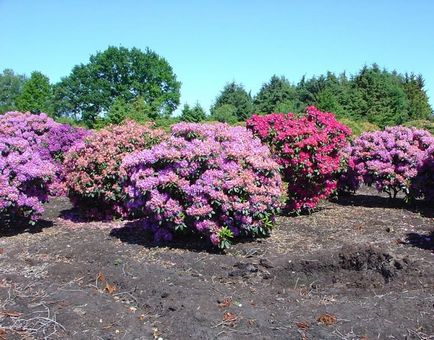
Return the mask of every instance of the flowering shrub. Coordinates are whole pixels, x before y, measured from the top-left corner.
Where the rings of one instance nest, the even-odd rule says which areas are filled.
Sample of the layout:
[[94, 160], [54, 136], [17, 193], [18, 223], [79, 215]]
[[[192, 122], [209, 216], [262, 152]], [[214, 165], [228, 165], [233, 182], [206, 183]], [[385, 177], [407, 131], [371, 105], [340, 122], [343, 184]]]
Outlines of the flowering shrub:
[[173, 126], [170, 138], [148, 150], [128, 155], [123, 162], [123, 167], [127, 173], [129, 181], [126, 189], [130, 200], [128, 207], [145, 216], [143, 225], [153, 233], [156, 240], [170, 240], [174, 232], [179, 231], [196, 233], [206, 236], [212, 243], [223, 248], [228, 246], [231, 238], [241, 235], [252, 235], [267, 234], [271, 228], [278, 208], [281, 194], [281, 182], [277, 165], [271, 158], [269, 149], [265, 146], [246, 129], [242, 127], [231, 127], [223, 123], [209, 124], [180, 123]]
[[55, 169], [55, 175], [50, 185], [49, 190], [50, 194], [55, 195], [61, 195], [66, 193], [64, 183], [64, 173], [62, 163], [63, 155], [72, 145], [81, 140], [89, 133], [86, 129], [76, 128], [69, 125], [56, 123], [55, 121], [43, 113], [36, 115], [36, 114], [17, 112], [8, 112], [0, 116], [0, 135], [22, 138], [26, 139], [30, 147], [34, 153], [38, 153], [41, 159], [52, 163]]
[[337, 183], [337, 189], [339, 194], [346, 193], [355, 193], [360, 186], [362, 182], [362, 178], [357, 172], [355, 165], [354, 160], [351, 156], [352, 148], [350, 143], [342, 149], [341, 148], [340, 155], [340, 159], [341, 163], [339, 171], [336, 173]]
[[331, 113], [322, 112], [311, 106], [306, 108], [305, 112], [299, 118], [292, 113], [280, 114], [275, 113], [263, 116], [254, 115], [247, 122], [247, 127], [265, 143], [269, 145], [273, 155], [281, 167], [282, 174], [284, 181], [288, 183], [287, 193], [287, 207], [291, 212], [315, 208], [320, 200], [326, 198], [335, 190], [337, 185], [335, 175], [340, 166], [340, 149], [346, 145], [350, 130], [344, 125], [338, 122]]
[[422, 159], [418, 165], [417, 170], [417, 174], [413, 181], [412, 185], [412, 192], [413, 196], [418, 197], [422, 197], [429, 202], [434, 202], [434, 143], [431, 143], [430, 147], [426, 151]]
[[124, 156], [131, 152], [145, 149], [160, 141], [165, 136], [163, 131], [151, 128], [151, 124], [141, 125], [128, 120], [122, 125], [113, 125], [98, 131], [85, 138], [83, 142], [73, 146], [65, 156], [64, 164], [66, 175], [66, 182], [69, 196], [74, 205], [80, 207], [89, 218], [111, 218], [115, 216], [123, 216], [127, 213], [123, 208], [124, 195], [122, 189], [122, 180], [123, 174], [120, 170], [120, 165]]
[[51, 162], [43, 160], [38, 153], [34, 152], [29, 142], [23, 137], [8, 136], [0, 134], [0, 218], [21, 216], [29, 219], [34, 222], [43, 211], [42, 203], [47, 199], [49, 182], [54, 175], [54, 168]]
[[358, 138], [353, 141], [350, 153], [351, 171], [351, 176], [356, 177], [363, 180], [366, 185], [375, 185], [378, 191], [388, 193], [390, 197], [396, 197], [397, 193], [402, 190], [408, 195], [411, 185], [411, 180], [416, 176], [418, 164], [421, 164], [425, 156], [425, 152], [430, 146], [434, 145], [434, 138], [428, 131], [411, 128], [397, 126], [395, 127], [387, 127], [384, 131], [368, 132], [364, 133]]

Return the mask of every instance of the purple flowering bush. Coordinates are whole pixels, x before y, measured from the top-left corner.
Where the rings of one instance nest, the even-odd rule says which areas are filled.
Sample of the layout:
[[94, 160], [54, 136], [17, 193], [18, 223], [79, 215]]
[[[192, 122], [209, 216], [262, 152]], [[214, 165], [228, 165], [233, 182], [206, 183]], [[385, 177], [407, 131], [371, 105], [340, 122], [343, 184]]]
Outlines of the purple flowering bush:
[[62, 195], [66, 193], [66, 187], [64, 181], [65, 174], [62, 163], [64, 154], [76, 143], [82, 140], [90, 132], [81, 128], [76, 128], [66, 124], [61, 124], [56, 122], [43, 113], [39, 114], [35, 114], [18, 112], [8, 112], [0, 116], [0, 135], [21, 138], [25, 139], [33, 152], [38, 154], [41, 159], [52, 163], [55, 170], [55, 174], [49, 188], [50, 195]]
[[180, 123], [172, 126], [170, 138], [147, 150], [128, 155], [124, 158], [122, 166], [127, 175], [126, 191], [129, 198], [127, 206], [138, 215], [145, 216], [143, 220], [144, 227], [152, 232], [156, 241], [163, 240], [170, 240], [175, 232], [188, 232], [203, 235], [214, 244], [223, 248], [228, 247], [232, 238], [243, 235], [254, 236], [268, 234], [273, 224], [275, 215], [280, 207], [280, 200], [282, 195], [278, 164], [271, 158], [270, 151], [244, 127], [232, 127], [226, 124], [206, 124]]
[[13, 217], [23, 217], [35, 221], [43, 211], [42, 203], [47, 200], [48, 194], [48, 186], [54, 175], [55, 169], [51, 162], [42, 159], [40, 155], [34, 151], [29, 141], [22, 137], [2, 135], [0, 133], [0, 151], [1, 155], [0, 162], [0, 219], [7, 219]]
[[418, 165], [422, 163], [427, 149], [434, 145], [434, 138], [428, 131], [411, 128], [398, 126], [394, 127], [387, 127], [384, 131], [366, 132], [354, 140], [348, 153], [348, 169], [343, 178], [340, 187], [344, 187], [345, 183], [354, 183], [357, 185], [361, 180], [367, 185], [375, 185], [378, 191], [388, 193], [390, 197], [396, 197], [397, 193], [403, 191], [407, 196], [410, 192], [413, 178], [415, 178], [418, 172]]
[[423, 158], [418, 165], [417, 171], [417, 175], [414, 179], [412, 183], [412, 195], [416, 197], [423, 197], [426, 201], [430, 202], [434, 202], [434, 142], [426, 151]]

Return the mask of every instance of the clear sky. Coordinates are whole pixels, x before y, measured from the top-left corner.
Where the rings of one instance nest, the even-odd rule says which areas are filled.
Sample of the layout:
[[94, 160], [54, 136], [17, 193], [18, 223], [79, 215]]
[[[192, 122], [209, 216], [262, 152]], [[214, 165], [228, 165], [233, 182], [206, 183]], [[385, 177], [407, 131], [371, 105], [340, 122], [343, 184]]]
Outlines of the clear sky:
[[168, 60], [182, 85], [181, 90], [181, 104], [200, 102], [207, 110], [226, 83], [234, 80], [241, 83], [254, 94], [274, 74], [283, 75], [295, 84], [303, 76], [321, 75], [327, 71], [356, 73], [364, 64], [377, 63], [381, 66], [401, 72], [421, 73], [425, 77], [430, 102], [434, 107], [434, 1], [430, 0], [306, 0], [302, 1], [278, 0], [261, 1], [257, 0], [182, 1], [168, 0], [143, 1], [135, 0], [0, 0], [0, 69], [11, 68], [18, 73], [29, 73], [34, 70], [42, 71], [54, 82], [69, 74], [74, 65], [87, 62], [90, 55], [105, 49], [110, 45], [142, 48], [149, 47]]

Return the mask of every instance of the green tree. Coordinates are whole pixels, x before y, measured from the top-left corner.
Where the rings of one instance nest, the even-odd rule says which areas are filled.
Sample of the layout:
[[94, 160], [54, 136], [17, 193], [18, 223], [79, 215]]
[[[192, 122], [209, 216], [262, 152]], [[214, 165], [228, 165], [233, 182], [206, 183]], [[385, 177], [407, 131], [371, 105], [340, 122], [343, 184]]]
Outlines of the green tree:
[[28, 111], [36, 114], [39, 113], [44, 112], [50, 115], [54, 114], [53, 107], [53, 90], [52, 86], [49, 81], [49, 78], [40, 72], [35, 71], [31, 73], [30, 78], [23, 84], [21, 92], [16, 99], [16, 105], [19, 111]]
[[162, 116], [168, 116], [174, 111], [179, 103], [180, 93], [180, 85], [171, 67], [167, 61], [149, 49], [142, 51], [136, 48], [129, 49], [122, 47], [110, 47], [103, 52], [99, 52], [92, 56], [87, 64], [81, 64], [74, 67], [70, 75], [59, 82], [55, 89], [57, 111], [62, 115], [80, 117], [90, 126], [95, 122], [98, 116], [104, 117], [115, 100], [118, 96], [128, 103], [138, 96], [142, 97], [144, 101], [156, 118]]
[[355, 116], [360, 119], [367, 120], [372, 123], [376, 124], [381, 127], [388, 125], [398, 125], [408, 120], [408, 108], [409, 104], [404, 90], [396, 73], [391, 73], [385, 70], [382, 70], [375, 64], [370, 67], [364, 67], [355, 77], [353, 81], [353, 90], [352, 110]]
[[210, 117], [210, 120], [216, 121], [224, 123], [233, 124], [237, 123], [238, 120], [236, 114], [236, 108], [232, 105], [228, 104], [224, 104], [224, 105], [219, 106]]
[[215, 111], [221, 106], [227, 104], [232, 105], [236, 110], [235, 114], [238, 120], [239, 121], [243, 121], [250, 117], [253, 111], [253, 103], [251, 95], [244, 89], [243, 85], [233, 82], [226, 85], [222, 91], [216, 99], [215, 104], [211, 108], [211, 115], [214, 115]]
[[124, 121], [127, 116], [128, 112], [128, 108], [127, 105], [122, 97], [119, 97], [114, 100], [112, 105], [111, 105], [107, 114], [107, 118], [109, 123], [114, 124], [120, 124]]
[[432, 118], [433, 111], [429, 103], [428, 97], [424, 88], [425, 84], [423, 77], [420, 75], [417, 76], [413, 74], [405, 74], [402, 80], [403, 87], [406, 94], [407, 99], [409, 103], [408, 108], [408, 116], [409, 120], [426, 120]]
[[181, 121], [188, 122], [200, 122], [205, 120], [206, 118], [206, 114], [204, 110], [199, 103], [195, 103], [197, 104], [192, 108], [187, 104], [184, 105], [180, 118]]
[[0, 114], [8, 111], [12, 111], [17, 109], [16, 104], [16, 100], [18, 96], [21, 92], [22, 87], [26, 80], [26, 77], [23, 75], [15, 74], [13, 70], [9, 69], [5, 69], [0, 76]]
[[282, 76], [280, 77], [273, 75], [268, 83], [264, 83], [254, 99], [254, 109], [255, 113], [261, 113], [265, 114], [275, 112], [286, 112], [294, 110], [298, 111], [301, 105], [298, 99], [298, 94], [295, 86], [291, 85], [287, 79]]
[[158, 112], [154, 111], [150, 105], [146, 103], [144, 97], [138, 96], [132, 100], [127, 106], [127, 118], [135, 121], [139, 123], [142, 123], [151, 119], [154, 120], [158, 118]]

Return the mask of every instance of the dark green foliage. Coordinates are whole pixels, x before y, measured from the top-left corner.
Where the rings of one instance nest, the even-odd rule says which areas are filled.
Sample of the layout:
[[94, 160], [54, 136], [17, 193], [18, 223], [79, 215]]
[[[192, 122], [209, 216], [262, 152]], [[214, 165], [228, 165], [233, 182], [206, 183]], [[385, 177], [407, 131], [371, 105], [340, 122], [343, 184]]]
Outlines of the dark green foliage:
[[0, 113], [17, 110], [16, 103], [16, 99], [20, 93], [23, 85], [27, 78], [23, 75], [15, 74], [13, 70], [9, 69], [5, 69], [0, 76]]
[[235, 107], [235, 115], [239, 121], [243, 121], [250, 117], [253, 112], [253, 103], [251, 95], [244, 89], [243, 85], [233, 82], [226, 85], [220, 94], [216, 99], [215, 103], [210, 109], [212, 117], [220, 106], [227, 104]]
[[301, 108], [301, 102], [299, 101], [296, 87], [290, 84], [288, 80], [284, 77], [280, 77], [273, 75], [268, 83], [263, 84], [257, 95], [254, 97], [254, 113], [265, 114], [276, 112], [280, 112], [299, 111]]
[[195, 103], [197, 104], [192, 108], [187, 104], [184, 105], [180, 118], [180, 121], [189, 122], [193, 122], [195, 123], [203, 121], [206, 119], [206, 114], [204, 110], [199, 103]]
[[228, 104], [224, 104], [215, 109], [213, 113], [210, 117], [211, 122], [212, 121], [217, 121], [223, 123], [234, 124], [238, 122], [238, 120], [236, 114], [236, 108], [232, 105]]
[[408, 111], [408, 118], [411, 120], [426, 120], [431, 118], [433, 113], [428, 101], [428, 97], [424, 88], [424, 78], [420, 75], [417, 76], [413, 74], [406, 74], [402, 79], [403, 87], [409, 102]]
[[122, 99], [126, 103], [130, 103], [137, 97], [142, 97], [151, 119], [169, 115], [174, 111], [179, 103], [180, 93], [180, 84], [167, 61], [149, 49], [142, 51], [136, 48], [129, 49], [122, 47], [109, 47], [109, 48], [90, 57], [89, 63], [75, 66], [69, 76], [62, 79], [56, 86], [55, 90], [57, 109], [60, 114], [80, 118], [89, 126], [93, 126], [98, 117], [104, 117], [117, 98]]
[[48, 77], [39, 72], [33, 71], [29, 79], [23, 84], [20, 94], [16, 98], [16, 106], [19, 111], [37, 114], [44, 112], [50, 115], [54, 114], [53, 105], [53, 88], [49, 81]]

